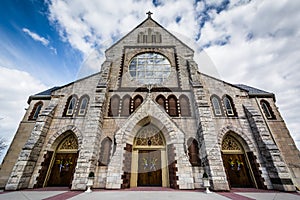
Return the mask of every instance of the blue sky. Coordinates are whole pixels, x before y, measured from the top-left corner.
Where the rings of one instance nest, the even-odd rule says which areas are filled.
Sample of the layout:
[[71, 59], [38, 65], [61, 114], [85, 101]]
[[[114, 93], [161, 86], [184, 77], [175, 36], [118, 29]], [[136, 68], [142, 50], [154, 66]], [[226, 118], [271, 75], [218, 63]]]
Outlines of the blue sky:
[[300, 109], [298, 105], [300, 89], [299, 81], [300, 77], [300, 24], [300, 1], [288, 0], [282, 0], [275, 3], [271, 0], [139, 0], [86, 0], [2, 0], [0, 11], [0, 133], [10, 143], [27, 106], [28, 96], [39, 92], [51, 87], [63, 85], [89, 74], [99, 71], [104, 58], [103, 53], [111, 44], [134, 28], [146, 18], [146, 12], [151, 11], [155, 20], [183, 41], [196, 50], [194, 59], [198, 63], [199, 71], [216, 77], [231, 83], [241, 83], [275, 93], [278, 107], [299, 149], [300, 145]]
[[[2, 5], [0, 9], [1, 16], [0, 21], [0, 38], [1, 36], [0, 52], [5, 59], [1, 61], [1, 65], [10, 68], [28, 71], [33, 77], [42, 77], [43, 83], [47, 85], [60, 84], [73, 80], [78, 70], [78, 63], [80, 63], [82, 59], [82, 55], [80, 51], [72, 48], [69, 43], [61, 40], [55, 26], [51, 25], [47, 17], [48, 11], [47, 5], [42, 0], [35, 0], [31, 1], [27, 0], [5, 0], [0, 2]], [[33, 38], [32, 34], [36, 34], [39, 38]]]

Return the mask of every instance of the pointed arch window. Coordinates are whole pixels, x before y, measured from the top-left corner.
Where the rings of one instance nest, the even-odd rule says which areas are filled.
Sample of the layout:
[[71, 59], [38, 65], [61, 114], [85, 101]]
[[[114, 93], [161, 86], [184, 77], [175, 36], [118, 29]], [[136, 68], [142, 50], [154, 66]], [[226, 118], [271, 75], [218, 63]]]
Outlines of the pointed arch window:
[[187, 143], [188, 147], [188, 150], [189, 160], [193, 167], [194, 166], [201, 166], [201, 161], [199, 155], [199, 149], [197, 140], [193, 139], [195, 138], [190, 138]]
[[221, 107], [221, 102], [219, 97], [215, 95], [214, 94], [211, 98], [211, 102], [213, 107], [214, 115], [217, 116], [221, 116], [223, 115]]
[[33, 108], [31, 114], [30, 112], [29, 120], [35, 120], [37, 119], [40, 112], [42, 108], [43, 104], [41, 101], [37, 103], [36, 103]]
[[106, 137], [106, 139], [105, 137], [101, 143], [101, 147], [99, 159], [99, 166], [106, 166], [108, 165], [110, 161], [110, 157], [112, 146], [112, 140], [110, 138]]
[[178, 111], [177, 100], [176, 96], [172, 95], [171, 94], [168, 98], [168, 112], [170, 116], [174, 117], [178, 116]]
[[129, 95], [125, 95], [122, 100], [122, 103], [121, 116], [129, 116], [130, 114], [131, 98]]
[[115, 95], [111, 97], [110, 102], [108, 116], [115, 117], [119, 116], [119, 112], [120, 98], [118, 95]]
[[78, 115], [82, 116], [86, 114], [88, 104], [89, 100], [89, 97], [86, 95], [85, 95], [80, 98], [80, 104], [79, 102], [80, 107], [79, 108]]
[[184, 95], [181, 95], [179, 98], [180, 110], [181, 116], [185, 117], [186, 116], [191, 116], [190, 107], [190, 103], [188, 97]]
[[166, 109], [166, 103], [165, 105], [166, 99], [163, 95], [159, 95], [158, 97], [157, 95], [156, 101], [162, 108]]
[[143, 98], [139, 95], [138, 95], [134, 98], [133, 103], [133, 112], [142, 104], [143, 100]]
[[65, 114], [69, 115], [73, 115], [75, 109], [77, 98], [76, 97], [72, 97], [71, 101], [70, 101], [68, 106], [67, 113]]
[[269, 103], [267, 101], [263, 100], [260, 102], [260, 103], [263, 111], [267, 119], [276, 119], [276, 118]]
[[77, 95], [71, 95], [68, 99], [66, 103], [65, 109], [63, 115], [64, 116], [72, 116], [75, 112], [76, 107], [78, 98]]
[[236, 116], [236, 114], [233, 102], [231, 97], [227, 95], [225, 95], [223, 99], [224, 106], [226, 111], [227, 116]]

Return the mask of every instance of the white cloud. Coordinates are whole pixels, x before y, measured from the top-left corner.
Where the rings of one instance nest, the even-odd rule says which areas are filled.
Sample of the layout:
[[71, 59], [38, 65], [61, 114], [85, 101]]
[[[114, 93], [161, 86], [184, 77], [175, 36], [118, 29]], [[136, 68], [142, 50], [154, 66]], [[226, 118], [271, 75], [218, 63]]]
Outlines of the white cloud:
[[21, 29], [23, 30], [23, 32], [27, 33], [30, 37], [36, 41], [40, 42], [45, 46], [47, 46], [49, 43], [49, 41], [43, 37], [42, 37], [35, 33], [30, 31], [29, 29], [25, 28]]
[[[22, 116], [25, 114], [25, 110], [28, 106], [27, 104], [27, 100], [29, 96], [37, 93], [46, 89], [46, 86], [39, 81], [34, 78], [27, 72], [14, 69], [10, 69], [0, 66], [0, 92], [0, 130], [1, 136], [5, 138], [9, 144], [17, 129]], [[2, 161], [3, 153], [0, 157], [0, 161]]]
[[[49, 19], [55, 26], [59, 27], [60, 35], [75, 48], [84, 53], [86, 59], [90, 57], [94, 59], [98, 56], [89, 56], [97, 50], [103, 51], [113, 43], [113, 39], [125, 34], [146, 18], [146, 12], [150, 10], [154, 13], [153, 18], [169, 30], [193, 39], [201, 32], [201, 38], [197, 43], [198, 47], [202, 46], [215, 64], [219, 73], [224, 80], [234, 83], [242, 83], [276, 93], [280, 110], [290, 129], [292, 135], [297, 141], [298, 148], [300, 148], [300, 143], [299, 139], [300, 131], [298, 124], [300, 124], [300, 109], [295, 101], [298, 97], [300, 85], [298, 84], [300, 76], [299, 66], [300, 60], [300, 30], [299, 26], [300, 16], [298, 10], [300, 2], [284, 0], [275, 3], [271, 0], [233, 0], [227, 5], [227, 9], [220, 12], [215, 9], [226, 2], [221, 0], [209, 1], [200, 1], [195, 4], [194, 0], [160, 1], [160, 6], [155, 7], [151, 1], [142, 0], [138, 1], [134, 0], [87, 1], [83, 4], [80, 0], [67, 1], [63, 0], [52, 0], [49, 4]], [[210, 60], [203, 52], [194, 59], [206, 58], [204, 62], [199, 65], [201, 71], [216, 76], [216, 70], [204, 65], [210, 65]], [[94, 66], [94, 69], [99, 69], [99, 65], [94, 65], [87, 61], [82, 66]], [[175, 22], [176, 17], [181, 17], [180, 23]], [[202, 29], [199, 25], [205, 21], [207, 21]]]
[[[29, 35], [32, 39], [39, 42], [43, 45], [47, 47], [48, 47], [49, 43], [49, 42], [50, 41], [45, 38], [33, 32], [26, 28], [23, 28], [22, 31]], [[49, 46], [50, 50], [52, 50], [54, 54], [58, 54], [57, 53], [56, 49], [51, 46]]]
[[250, 3], [239, 6], [233, 6], [228, 10], [214, 16], [213, 20], [206, 24], [201, 31], [202, 37], [199, 43], [201, 45], [219, 40], [224, 35], [229, 35], [230, 39], [228, 44], [223, 46], [211, 46], [205, 49], [216, 65], [223, 79], [233, 83], [243, 83], [276, 93], [277, 103], [290, 131], [297, 144], [300, 149], [300, 130], [298, 126], [300, 123], [300, 108], [298, 105], [300, 89], [299, 81], [300, 75], [299, 67], [300, 59], [300, 43], [298, 42], [300, 38], [300, 28], [298, 25], [300, 18], [300, 14], [295, 8], [300, 6], [300, 2], [290, 1], [281, 1], [275, 4], [273, 1], [251, 1]]
[[[174, 32], [178, 32], [191, 38], [194, 38], [197, 32], [198, 26], [198, 22], [194, 20], [197, 11], [194, 9], [192, 0], [180, 1], [162, 1], [163, 6], [155, 7], [151, 1], [143, 1], [125, 0], [121, 2], [119, 0], [101, 1], [89, 1], [82, 4], [82, 1], [78, 0], [68, 1], [61, 1], [53, 0], [49, 5], [49, 19], [58, 29], [62, 38], [71, 44], [75, 48], [83, 52], [86, 60], [94, 51], [99, 51], [101, 55], [109, 46], [113, 44], [115, 38], [119, 38], [127, 33], [139, 24], [146, 18], [146, 13], [150, 10], [154, 13], [153, 17], [168, 29], [172, 30]], [[181, 20], [178, 25], [175, 21], [176, 16], [180, 16]], [[99, 70], [99, 66], [94, 65], [98, 71]]]

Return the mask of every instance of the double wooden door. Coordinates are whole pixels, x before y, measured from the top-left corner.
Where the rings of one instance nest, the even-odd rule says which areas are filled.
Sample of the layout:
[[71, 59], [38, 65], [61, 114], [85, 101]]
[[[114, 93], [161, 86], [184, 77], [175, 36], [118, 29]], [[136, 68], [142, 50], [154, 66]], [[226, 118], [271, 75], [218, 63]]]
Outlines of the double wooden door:
[[248, 166], [246, 162], [245, 155], [243, 154], [222, 154], [223, 162], [227, 177], [227, 179], [231, 187], [254, 187], [254, 185], [250, 175], [250, 172]]
[[78, 153], [56, 153], [55, 158], [55, 159], [48, 182], [47, 186], [66, 186], [70, 187], [72, 182], [73, 176], [75, 169]]
[[139, 150], [138, 157], [138, 186], [162, 186], [162, 178], [161, 159], [161, 151], [159, 150]]

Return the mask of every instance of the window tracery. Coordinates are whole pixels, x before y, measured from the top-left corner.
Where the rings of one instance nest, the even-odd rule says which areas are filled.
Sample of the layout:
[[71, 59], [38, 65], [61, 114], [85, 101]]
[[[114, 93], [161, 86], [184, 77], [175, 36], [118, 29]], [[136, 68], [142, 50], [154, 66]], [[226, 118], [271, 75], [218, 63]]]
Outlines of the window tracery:
[[236, 116], [237, 114], [234, 107], [233, 101], [231, 97], [227, 95], [226, 95], [223, 97], [223, 101], [227, 116]]
[[79, 105], [80, 105], [79, 108], [78, 116], [79, 115], [85, 115], [86, 113], [89, 100], [88, 96], [86, 95], [85, 95], [81, 97]]
[[233, 137], [229, 135], [226, 135], [224, 139], [223, 138], [222, 146], [222, 150], [235, 150], [242, 151], [242, 150], [241, 146], [240, 146], [238, 141]]
[[145, 53], [139, 54], [132, 58], [132, 59], [129, 65], [129, 73], [131, 76], [137, 83], [142, 84], [148, 85], [161, 84], [168, 78], [171, 72], [171, 65], [168, 59], [162, 55], [157, 53], [149, 52], [150, 53]]
[[221, 116], [222, 114], [221, 106], [220, 105], [220, 101], [216, 96], [212, 96], [211, 99], [212, 104], [213, 108], [213, 109], [215, 116]]
[[78, 101], [77, 95], [71, 95], [68, 99], [66, 103], [66, 106], [64, 111], [63, 116], [73, 116], [74, 113], [75, 115], [75, 111], [77, 104], [77, 99]]
[[59, 150], [67, 150], [76, 149], [77, 151], [78, 147], [78, 142], [76, 136], [73, 134], [70, 135], [66, 138], [65, 138], [59, 147]]
[[135, 139], [135, 143], [136, 145], [145, 146], [159, 146], [164, 145], [164, 140], [162, 135], [159, 129], [153, 125], [149, 124], [151, 125], [144, 126], [138, 133]]

